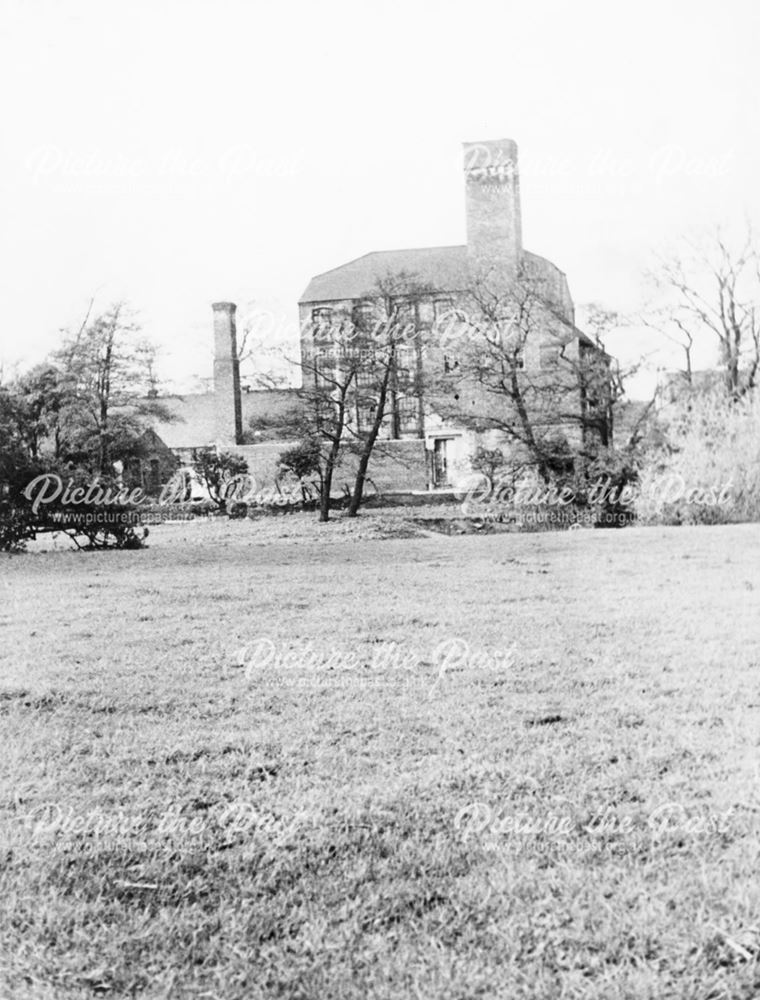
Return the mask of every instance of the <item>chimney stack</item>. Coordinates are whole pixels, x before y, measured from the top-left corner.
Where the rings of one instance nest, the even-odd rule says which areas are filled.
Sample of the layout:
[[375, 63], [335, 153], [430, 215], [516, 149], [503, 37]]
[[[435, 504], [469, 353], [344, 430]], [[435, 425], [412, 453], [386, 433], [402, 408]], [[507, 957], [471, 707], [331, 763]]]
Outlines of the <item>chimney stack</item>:
[[228, 302], [219, 302], [212, 305], [214, 320], [214, 363], [215, 429], [216, 443], [218, 447], [226, 447], [242, 443], [242, 409], [240, 388], [239, 362], [237, 353], [235, 313], [236, 304]]
[[522, 253], [521, 215], [516, 143], [510, 139], [464, 143], [464, 170], [465, 174], [467, 241], [469, 255], [474, 274], [492, 281], [511, 283], [516, 277]]

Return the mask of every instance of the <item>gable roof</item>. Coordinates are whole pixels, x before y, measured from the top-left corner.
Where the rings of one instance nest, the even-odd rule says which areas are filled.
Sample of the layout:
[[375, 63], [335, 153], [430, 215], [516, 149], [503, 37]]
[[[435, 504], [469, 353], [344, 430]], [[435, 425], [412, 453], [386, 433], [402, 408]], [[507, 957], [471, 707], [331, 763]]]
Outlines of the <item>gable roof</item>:
[[299, 304], [361, 298], [371, 293], [378, 280], [403, 271], [413, 273], [418, 280], [443, 291], [461, 291], [466, 288], [468, 280], [468, 258], [467, 247], [463, 245], [401, 250], [375, 251], [312, 278], [300, 299]]
[[[468, 249], [466, 245], [371, 252], [345, 264], [313, 277], [299, 300], [299, 305], [358, 299], [371, 295], [379, 280], [403, 271], [413, 275], [418, 280], [441, 292], [461, 292], [466, 290], [470, 279]], [[523, 259], [530, 275], [541, 282], [541, 293], [546, 301], [560, 307], [566, 321], [573, 322], [573, 306], [565, 274], [546, 258], [524, 250]]]

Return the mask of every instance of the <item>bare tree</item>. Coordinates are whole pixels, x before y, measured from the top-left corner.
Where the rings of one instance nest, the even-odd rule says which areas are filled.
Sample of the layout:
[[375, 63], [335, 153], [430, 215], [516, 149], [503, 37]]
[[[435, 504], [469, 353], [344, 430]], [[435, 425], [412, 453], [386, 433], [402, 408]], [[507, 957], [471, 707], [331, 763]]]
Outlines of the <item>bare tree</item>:
[[760, 361], [760, 248], [751, 226], [747, 225], [743, 238], [735, 247], [719, 228], [701, 240], [684, 240], [677, 252], [660, 259], [649, 275], [663, 300], [651, 307], [645, 321], [681, 349], [684, 357], [684, 378], [689, 385], [694, 381], [694, 352], [711, 342], [717, 349], [717, 363], [730, 397], [736, 401], [756, 386]]
[[246, 312], [238, 342], [237, 355], [241, 371], [247, 363], [248, 371], [244, 378], [244, 391], [281, 389], [287, 386], [291, 372], [282, 369], [285, 361], [291, 369], [295, 367], [286, 357], [283, 340], [286, 334], [294, 332], [282, 327], [277, 328], [276, 316], [268, 309], [251, 310], [254, 303], [249, 303]]
[[622, 385], [615, 367], [599, 342], [595, 344], [565, 320], [543, 296], [539, 285], [523, 272], [510, 286], [493, 283], [484, 278], [474, 281], [461, 302], [460, 325], [451, 362], [445, 363], [435, 407], [477, 431], [497, 430], [513, 446], [515, 462], [534, 467], [545, 483], [572, 470], [576, 456], [589, 457], [611, 444], [612, 406], [622, 393]]
[[320, 520], [328, 520], [334, 475], [342, 459], [350, 454], [358, 460], [349, 499], [348, 516], [356, 516], [362, 501], [371, 457], [382, 439], [399, 439], [410, 407], [415, 410], [414, 425], [421, 434], [422, 416], [420, 393], [421, 343], [418, 304], [433, 291], [406, 271], [383, 277], [357, 302], [325, 310], [305, 327], [300, 362], [303, 386], [299, 393], [301, 408], [281, 427], [298, 437], [302, 444], [282, 455], [283, 464], [293, 472], [308, 466], [317, 475], [320, 485]]
[[[395, 440], [401, 436], [403, 419], [402, 406], [412, 406], [417, 412], [418, 431], [422, 423], [422, 333], [419, 315], [419, 304], [434, 294], [434, 289], [409, 272], [402, 271], [379, 279], [365, 297], [370, 307], [360, 321], [363, 326], [356, 349], [361, 352], [362, 363], [356, 393], [357, 419], [352, 429], [358, 446], [359, 460], [348, 512], [348, 517], [355, 517], [362, 502], [369, 464], [384, 423], [389, 422], [389, 436]], [[368, 414], [367, 427], [363, 426], [362, 414]]]
[[302, 353], [299, 365], [303, 375], [303, 387], [298, 393], [301, 404], [300, 411], [294, 414], [290, 429], [301, 439], [319, 476], [320, 488], [319, 521], [329, 521], [333, 480], [345, 441], [351, 413], [351, 399], [356, 383], [361, 360], [352, 343], [353, 328], [350, 315], [345, 311], [340, 311], [327, 332], [319, 331]]

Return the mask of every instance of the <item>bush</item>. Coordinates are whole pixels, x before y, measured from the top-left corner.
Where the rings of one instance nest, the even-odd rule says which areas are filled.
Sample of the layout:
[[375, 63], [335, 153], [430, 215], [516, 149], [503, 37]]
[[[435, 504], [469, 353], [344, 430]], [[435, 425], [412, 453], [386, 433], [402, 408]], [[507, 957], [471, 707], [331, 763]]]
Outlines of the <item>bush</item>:
[[649, 452], [642, 463], [636, 511], [642, 522], [661, 524], [713, 524], [760, 520], [760, 394], [748, 394], [738, 401], [731, 400], [723, 390], [717, 389], [709, 393], [684, 395], [663, 417], [665, 437], [661, 446]]
[[[0, 551], [16, 552], [23, 551], [26, 543], [42, 533], [62, 532], [70, 536], [78, 547], [89, 549], [134, 549], [143, 547], [144, 530], [138, 534], [141, 524], [141, 513], [133, 504], [113, 502], [69, 502], [67, 493], [78, 488], [87, 489], [92, 483], [83, 470], [40, 473], [37, 469], [37, 475], [50, 475], [52, 483], [56, 478], [62, 486], [58, 497], [51, 488], [48, 501], [35, 503], [35, 495], [27, 496], [26, 487], [35, 477], [23, 484], [19, 481], [5, 485], [5, 493], [0, 504]], [[119, 483], [100, 478], [96, 485], [113, 496], [121, 489]]]
[[211, 499], [216, 505], [219, 511], [224, 512], [226, 508], [230, 489], [234, 490], [236, 481], [248, 474], [248, 465], [246, 460], [240, 456], [230, 452], [217, 453], [215, 450], [208, 448], [193, 450], [193, 466], [200, 480], [206, 488]]
[[279, 457], [280, 474], [288, 473], [300, 480], [305, 480], [321, 474], [321, 449], [320, 442], [315, 438], [308, 438], [303, 440], [296, 445], [282, 452]]

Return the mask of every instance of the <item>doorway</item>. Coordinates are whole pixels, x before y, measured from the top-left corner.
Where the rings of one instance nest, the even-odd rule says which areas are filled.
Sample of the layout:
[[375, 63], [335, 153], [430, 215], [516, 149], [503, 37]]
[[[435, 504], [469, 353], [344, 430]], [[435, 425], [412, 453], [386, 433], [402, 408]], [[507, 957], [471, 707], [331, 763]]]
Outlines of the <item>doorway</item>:
[[433, 484], [435, 488], [440, 488], [447, 487], [451, 485], [449, 478], [449, 467], [448, 444], [450, 439], [442, 438], [435, 438], [433, 448]]

